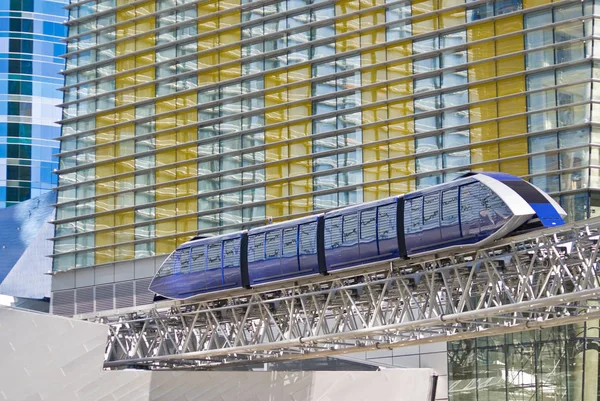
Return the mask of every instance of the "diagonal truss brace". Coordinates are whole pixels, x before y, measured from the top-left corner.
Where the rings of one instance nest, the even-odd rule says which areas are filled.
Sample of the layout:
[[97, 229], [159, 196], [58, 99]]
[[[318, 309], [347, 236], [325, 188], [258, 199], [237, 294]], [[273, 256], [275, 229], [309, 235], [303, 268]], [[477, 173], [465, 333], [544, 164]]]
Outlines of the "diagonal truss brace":
[[199, 299], [195, 301], [157, 303], [147, 310], [87, 317], [109, 324], [105, 368], [135, 367], [157, 369], [179, 368], [204, 369], [227, 364], [289, 360], [353, 352], [483, 336], [577, 322], [600, 317], [600, 281], [598, 277], [598, 257], [600, 218], [553, 229], [543, 230], [505, 239], [487, 248], [466, 250], [459, 253], [433, 255], [414, 260], [401, 260], [361, 266], [328, 276], [321, 276], [304, 282], [231, 294], [221, 299]]

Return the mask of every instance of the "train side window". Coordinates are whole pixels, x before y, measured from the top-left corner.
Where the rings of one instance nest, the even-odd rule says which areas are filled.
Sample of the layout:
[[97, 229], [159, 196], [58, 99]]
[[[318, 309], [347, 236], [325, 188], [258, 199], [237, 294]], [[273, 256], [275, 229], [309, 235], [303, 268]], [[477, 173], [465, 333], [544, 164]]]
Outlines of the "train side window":
[[343, 216], [343, 225], [342, 229], [343, 237], [343, 245], [350, 245], [358, 243], [358, 217], [356, 213], [351, 214]]
[[223, 267], [239, 267], [239, 253], [240, 239], [233, 239], [229, 240], [223, 241]]
[[267, 232], [266, 235], [266, 250], [265, 254], [267, 259], [280, 258], [281, 254], [281, 230], [275, 230], [277, 231]]
[[221, 268], [221, 254], [222, 242], [210, 244], [208, 246], [208, 258], [207, 269], [214, 269]]
[[265, 237], [264, 233], [249, 236], [248, 241], [248, 261], [249, 263], [261, 261], [265, 259], [264, 255], [265, 253]]
[[397, 235], [396, 231], [397, 231], [396, 219], [397, 217], [397, 203], [392, 203], [394, 204], [379, 206], [378, 209], [378, 215], [377, 230], [378, 238], [381, 240], [392, 238], [395, 238]]
[[360, 240], [374, 240], [376, 237], [377, 222], [376, 219], [376, 209], [372, 208], [361, 212], [360, 215]]
[[285, 228], [283, 234], [283, 256], [290, 257], [297, 256], [297, 227]]
[[192, 249], [191, 254], [191, 258], [190, 273], [197, 272], [205, 270], [206, 256], [206, 246], [198, 246], [193, 248]]
[[458, 222], [458, 187], [453, 189], [447, 190], [442, 193], [442, 221], [447, 224], [454, 224]]
[[405, 221], [405, 229], [406, 233], [413, 233], [421, 231], [423, 215], [423, 197], [418, 197], [413, 199], [406, 202], [405, 207], [405, 214], [409, 216], [408, 221]]
[[317, 253], [317, 232], [318, 226], [317, 222], [312, 222], [300, 226], [299, 245], [299, 249], [300, 255], [311, 255]]
[[160, 268], [158, 272], [158, 277], [165, 277], [173, 275], [175, 270], [175, 265], [179, 266], [179, 258], [180, 252], [179, 250], [175, 250], [163, 263]]
[[461, 224], [469, 224], [477, 222], [479, 218], [478, 208], [479, 210], [481, 192], [480, 194], [480, 183], [478, 182], [460, 186], [460, 218]]
[[424, 197], [423, 202], [423, 225], [425, 229], [429, 229], [439, 227], [439, 193], [433, 193]]
[[180, 263], [180, 273], [183, 274], [188, 274], [190, 269], [190, 248], [187, 248], [182, 250], [181, 254]]
[[342, 219], [341, 215], [336, 217], [325, 219], [325, 249], [333, 249], [342, 246]]

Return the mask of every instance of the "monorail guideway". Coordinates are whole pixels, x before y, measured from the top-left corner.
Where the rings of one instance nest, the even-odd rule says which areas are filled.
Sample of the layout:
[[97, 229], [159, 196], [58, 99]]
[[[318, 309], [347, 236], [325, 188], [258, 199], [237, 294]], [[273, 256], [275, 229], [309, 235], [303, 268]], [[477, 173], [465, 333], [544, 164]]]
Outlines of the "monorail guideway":
[[221, 299], [204, 299], [160, 302], [143, 309], [99, 314], [79, 317], [109, 323], [105, 367], [112, 369], [136, 367], [146, 369], [210, 369], [218, 366], [310, 358], [369, 350], [478, 337], [567, 324], [600, 318], [600, 281], [598, 276], [600, 217], [586, 221], [533, 232], [497, 241], [493, 246], [465, 251], [459, 254], [439, 254], [408, 260], [396, 260], [357, 267], [307, 281], [231, 294]]

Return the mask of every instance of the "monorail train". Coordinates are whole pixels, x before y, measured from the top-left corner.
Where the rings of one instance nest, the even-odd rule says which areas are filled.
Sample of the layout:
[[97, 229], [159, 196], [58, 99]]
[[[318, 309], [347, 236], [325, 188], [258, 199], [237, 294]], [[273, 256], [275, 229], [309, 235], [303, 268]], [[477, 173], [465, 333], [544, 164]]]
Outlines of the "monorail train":
[[522, 179], [503, 173], [468, 173], [453, 181], [406, 194], [335, 210], [320, 214], [215, 237], [194, 239], [178, 247], [164, 262], [150, 284], [150, 291], [167, 298], [180, 299], [242, 287], [251, 288], [279, 281], [297, 279], [304, 276], [323, 274], [372, 262], [417, 256], [433, 252], [460, 250], [464, 248], [481, 246], [512, 233], [540, 227], [552, 227], [564, 224], [565, 212], [551, 197]]

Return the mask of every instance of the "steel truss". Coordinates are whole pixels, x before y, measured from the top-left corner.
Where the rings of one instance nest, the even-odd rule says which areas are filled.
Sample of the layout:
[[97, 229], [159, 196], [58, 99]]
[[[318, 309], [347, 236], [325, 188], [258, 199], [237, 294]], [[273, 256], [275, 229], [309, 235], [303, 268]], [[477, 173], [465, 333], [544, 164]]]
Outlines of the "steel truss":
[[600, 283], [598, 272], [600, 217], [584, 222], [530, 233], [505, 239], [485, 249], [468, 250], [457, 254], [433, 255], [414, 260], [401, 260], [362, 266], [334, 275], [320, 277], [304, 283], [282, 284], [278, 287], [230, 295], [221, 299], [156, 303], [146, 310], [87, 318], [109, 324], [105, 368], [182, 369], [207, 369], [225, 365], [298, 359], [491, 335], [573, 323], [600, 318]]

